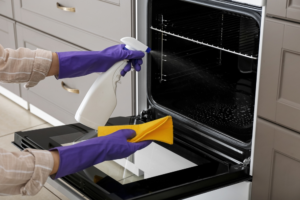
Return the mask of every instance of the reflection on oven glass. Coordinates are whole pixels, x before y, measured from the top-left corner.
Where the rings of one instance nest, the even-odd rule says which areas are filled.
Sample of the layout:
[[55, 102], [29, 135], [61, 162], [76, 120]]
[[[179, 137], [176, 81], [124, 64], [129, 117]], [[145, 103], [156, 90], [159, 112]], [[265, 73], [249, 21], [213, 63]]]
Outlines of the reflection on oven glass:
[[[107, 161], [96, 165], [95, 166], [95, 167], [104, 173], [109, 176], [123, 185], [130, 183], [131, 183], [145, 179], [143, 175], [139, 176], [136, 175], [131, 172], [125, 168], [113, 161]], [[95, 175], [94, 178], [96, 179], [95, 182], [97, 181], [97, 175]]]

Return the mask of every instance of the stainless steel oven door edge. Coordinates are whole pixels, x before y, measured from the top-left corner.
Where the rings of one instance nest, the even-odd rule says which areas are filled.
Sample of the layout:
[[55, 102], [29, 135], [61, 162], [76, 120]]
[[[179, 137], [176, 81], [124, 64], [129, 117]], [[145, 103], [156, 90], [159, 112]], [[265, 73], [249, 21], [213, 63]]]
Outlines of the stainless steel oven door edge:
[[52, 180], [50, 177], [47, 179], [47, 183], [59, 191], [68, 198], [74, 200], [85, 200], [89, 199], [88, 197], [84, 196], [81, 195], [80, 192], [73, 188], [67, 184], [62, 180], [60, 179], [56, 180]]
[[[259, 56], [257, 74], [257, 84], [256, 82], [257, 88], [256, 93], [255, 106], [256, 104], [254, 111], [254, 120], [252, 141], [252, 145], [251, 150], [252, 148], [251, 155], [251, 160], [253, 161], [254, 159], [255, 144], [256, 132], [258, 114], [258, 103], [259, 93], [260, 83], [261, 65], [262, 53], [263, 43], [264, 31], [264, 27], [265, 23], [264, 23], [266, 16], [266, 8], [264, 5], [262, 8], [261, 27], [261, 31], [259, 49]], [[253, 173], [253, 163], [252, 161], [250, 164], [250, 174], [252, 177]]]
[[[137, 78], [136, 77], [136, 73], [137, 72], [133, 71], [131, 73], [132, 78], [131, 79], [132, 99], [132, 115], [136, 115], [136, 113], [137, 105], [136, 107], [137, 102], [137, 98], [136, 93], [137, 95], [136, 86], [137, 85], [136, 82]], [[136, 12], [136, 0], [131, 0], [131, 37], [136, 38], [136, 24], [137, 16], [135, 10]]]
[[[137, 39], [147, 45], [148, 41], [148, 0], [136, 0], [136, 5], [137, 9], [136, 13], [137, 17], [136, 30], [137, 28]], [[147, 110], [148, 105], [147, 100], [147, 71], [146, 69], [142, 69], [138, 74], [136, 83], [137, 83], [137, 103], [136, 116], [144, 110]], [[147, 54], [144, 60], [144, 68], [147, 67]]]

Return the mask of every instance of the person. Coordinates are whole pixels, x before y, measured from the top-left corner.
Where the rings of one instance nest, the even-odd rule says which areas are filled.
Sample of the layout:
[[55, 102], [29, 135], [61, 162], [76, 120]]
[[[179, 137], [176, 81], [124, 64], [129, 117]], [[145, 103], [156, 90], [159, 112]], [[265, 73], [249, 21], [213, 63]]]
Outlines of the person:
[[[136, 133], [132, 130], [120, 130], [108, 136], [95, 138], [67, 147], [59, 147], [49, 150], [44, 150], [26, 149], [21, 152], [10, 152], [0, 147], [0, 195], [20, 195], [31, 196], [37, 194], [42, 188], [49, 176], [55, 179], [77, 172], [104, 161], [125, 158], [149, 145], [152, 141], [146, 141], [138, 143], [130, 143], [126, 141], [136, 136]], [[102, 51], [92, 52], [64, 52], [56, 53], [40, 49], [32, 50], [24, 48], [20, 48], [16, 50], [10, 49], [4, 49], [0, 44], [0, 81], [7, 83], [26, 83], [24, 88], [30, 88], [35, 86], [47, 76], [54, 76], [58, 79], [81, 77], [96, 72], [105, 72], [117, 62], [125, 59], [129, 60], [128, 64], [121, 73], [124, 77], [127, 72], [131, 70], [131, 64], [137, 71], [141, 70], [142, 59], [145, 53], [138, 51], [131, 51], [124, 49], [125, 45], [118, 45], [110, 47]]]

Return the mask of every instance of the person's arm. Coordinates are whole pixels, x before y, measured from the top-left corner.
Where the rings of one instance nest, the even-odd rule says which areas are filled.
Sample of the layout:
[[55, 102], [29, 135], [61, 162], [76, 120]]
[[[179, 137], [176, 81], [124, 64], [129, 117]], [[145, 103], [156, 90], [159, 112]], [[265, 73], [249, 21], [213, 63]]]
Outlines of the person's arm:
[[51, 173], [55, 173], [59, 160], [56, 153], [47, 151], [39, 150], [27, 149], [22, 152], [10, 152], [4, 149], [0, 149], [0, 195], [16, 195], [31, 196], [37, 194], [43, 187], [48, 178]]
[[52, 175], [56, 174], [59, 168], [60, 162], [60, 157], [58, 151], [51, 151], [50, 153], [52, 154], [53, 160], [53, 168], [50, 174], [51, 175]]
[[52, 63], [49, 71], [47, 76], [58, 76], [59, 72], [59, 61], [57, 53], [52, 53]]
[[[16, 50], [7, 48], [8, 49], [4, 49], [0, 44], [0, 81], [7, 83], [26, 83], [24, 87], [28, 88], [36, 86], [41, 80], [45, 79], [49, 72], [52, 64], [52, 53], [53, 52], [39, 49], [35, 50], [31, 50], [26, 48], [20, 48]], [[53, 74], [56, 70], [53, 67]]]
[[60, 163], [60, 159], [58, 151], [52, 151], [52, 152], [40, 150], [36, 150], [28, 149], [23, 152], [10, 152], [0, 148], [0, 196], [5, 195], [18, 195], [31, 196], [37, 194], [41, 190], [47, 179], [49, 175], [53, 175], [57, 173]]
[[129, 60], [127, 66], [122, 70], [121, 75], [125, 76], [131, 69], [133, 65], [137, 72], [141, 70], [142, 60], [145, 54], [140, 51], [132, 51], [124, 49], [125, 45], [116, 45], [103, 50], [104, 51], [88, 51], [68, 52], [64, 52], [52, 53], [54, 52], [39, 49], [35, 50], [31, 50], [26, 48], [20, 48], [16, 50], [10, 49], [4, 49], [0, 44], [0, 82], [13, 83], [26, 83], [25, 88], [35, 87], [40, 81], [45, 79], [48, 76], [56, 76], [57, 79], [73, 78], [88, 75], [97, 72], [105, 72], [116, 63], [123, 60]]

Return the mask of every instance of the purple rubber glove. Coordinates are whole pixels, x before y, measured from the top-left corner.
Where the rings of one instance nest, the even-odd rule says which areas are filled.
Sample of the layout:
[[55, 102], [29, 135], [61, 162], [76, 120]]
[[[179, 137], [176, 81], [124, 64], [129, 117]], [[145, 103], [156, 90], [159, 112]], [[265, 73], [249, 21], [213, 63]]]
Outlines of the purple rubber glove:
[[60, 157], [60, 163], [58, 171], [56, 175], [55, 174], [55, 179], [71, 174], [81, 171], [89, 167], [93, 166], [102, 162], [107, 161], [125, 158], [131, 155], [137, 151], [142, 149], [148, 146], [152, 141], [145, 141], [138, 143], [131, 143], [126, 140], [134, 138], [136, 134], [134, 130], [126, 129], [124, 130], [120, 130], [112, 134], [107, 136], [94, 138], [71, 146], [64, 147], [60, 147], [49, 150], [52, 151], [58, 150]]
[[129, 60], [128, 64], [122, 72], [122, 76], [125, 76], [126, 73], [131, 70], [131, 64], [137, 71], [141, 70], [142, 59], [145, 55], [145, 53], [140, 51], [133, 51], [125, 49], [125, 43], [120, 45], [113, 46], [101, 51], [89, 51], [67, 52], [58, 52], [59, 64], [60, 68], [59, 69], [59, 74], [57, 78], [60, 79], [69, 78], [73, 78], [88, 75], [92, 73], [98, 72], [105, 72], [116, 63], [125, 59]]
[[125, 76], [127, 72], [131, 71], [132, 66], [131, 68], [132, 65], [137, 72], [141, 71], [141, 66], [143, 63], [142, 59], [137, 59], [133, 60], [129, 60], [128, 63], [122, 71], [121, 74], [124, 77]]

